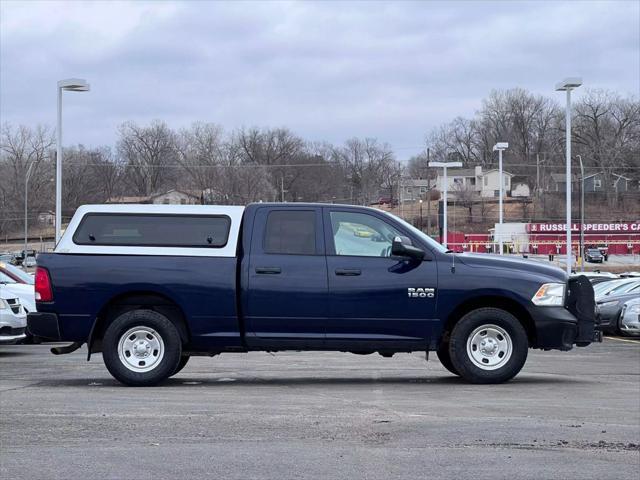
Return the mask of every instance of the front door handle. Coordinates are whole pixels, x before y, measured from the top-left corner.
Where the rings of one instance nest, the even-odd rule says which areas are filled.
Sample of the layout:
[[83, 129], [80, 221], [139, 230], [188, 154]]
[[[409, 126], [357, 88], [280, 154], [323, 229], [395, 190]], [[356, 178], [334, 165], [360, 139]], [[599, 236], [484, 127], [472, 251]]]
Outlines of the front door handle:
[[281, 268], [279, 267], [256, 267], [254, 271], [258, 274], [280, 274], [281, 272]]
[[361, 270], [359, 269], [335, 269], [335, 274], [339, 276], [357, 276], [361, 275]]

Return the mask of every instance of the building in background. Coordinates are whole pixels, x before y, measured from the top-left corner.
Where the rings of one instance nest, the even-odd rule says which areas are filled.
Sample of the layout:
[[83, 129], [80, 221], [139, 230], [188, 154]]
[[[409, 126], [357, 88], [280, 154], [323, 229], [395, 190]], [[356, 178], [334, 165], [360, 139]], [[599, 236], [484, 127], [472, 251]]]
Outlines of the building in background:
[[188, 191], [172, 189], [168, 191], [147, 196], [123, 196], [110, 198], [106, 203], [115, 204], [175, 204], [190, 205], [201, 204], [201, 195]]

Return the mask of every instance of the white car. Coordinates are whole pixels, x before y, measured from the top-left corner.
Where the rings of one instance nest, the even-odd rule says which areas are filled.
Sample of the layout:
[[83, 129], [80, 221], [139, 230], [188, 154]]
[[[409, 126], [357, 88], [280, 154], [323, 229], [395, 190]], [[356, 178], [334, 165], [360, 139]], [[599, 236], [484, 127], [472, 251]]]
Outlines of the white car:
[[640, 336], [640, 295], [639, 297], [626, 301], [622, 308], [619, 321], [619, 326], [620, 332], [624, 335]]
[[24, 340], [26, 337], [27, 315], [18, 298], [7, 291], [4, 285], [0, 285], [0, 344], [13, 344]]
[[8, 292], [12, 298], [19, 298], [20, 303], [27, 312], [36, 311], [35, 302], [35, 291], [34, 284], [20, 283], [7, 274], [0, 271], [0, 290], [4, 292]]

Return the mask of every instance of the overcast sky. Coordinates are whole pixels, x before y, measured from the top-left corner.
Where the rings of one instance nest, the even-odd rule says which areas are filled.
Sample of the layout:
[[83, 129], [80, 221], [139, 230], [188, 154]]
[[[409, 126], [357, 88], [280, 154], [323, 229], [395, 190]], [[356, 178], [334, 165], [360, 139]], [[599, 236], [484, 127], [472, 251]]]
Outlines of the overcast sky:
[[15, 124], [55, 124], [56, 80], [79, 76], [91, 82], [91, 93], [65, 93], [64, 104], [65, 144], [115, 144], [117, 126], [128, 119], [143, 123], [159, 118], [178, 128], [197, 120], [219, 123], [228, 131], [241, 126], [286, 126], [306, 139], [339, 143], [352, 136], [372, 136], [391, 144], [400, 160], [424, 149], [424, 136], [430, 129], [457, 116], [472, 116], [490, 90], [518, 86], [562, 100], [552, 87], [565, 76], [583, 76], [585, 85], [638, 95], [640, 87], [640, 1], [610, 2], [392, 2], [232, 2], [46, 2], [0, 0], [0, 121]]

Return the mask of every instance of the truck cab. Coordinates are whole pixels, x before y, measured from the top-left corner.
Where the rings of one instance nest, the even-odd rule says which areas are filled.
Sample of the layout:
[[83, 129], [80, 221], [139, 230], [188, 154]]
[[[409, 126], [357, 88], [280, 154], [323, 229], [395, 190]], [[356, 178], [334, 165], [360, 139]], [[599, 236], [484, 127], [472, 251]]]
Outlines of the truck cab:
[[100, 205], [79, 207], [54, 253], [39, 255], [36, 275], [37, 311], [29, 314], [29, 329], [33, 334], [50, 340], [74, 342], [54, 353], [66, 353], [86, 343], [90, 354], [101, 352], [108, 369], [118, 380], [131, 385], [153, 385], [178, 372], [191, 356], [250, 351], [329, 350], [390, 356], [398, 352], [435, 351], [447, 370], [475, 383], [498, 383], [514, 377], [525, 363], [528, 348], [568, 350], [598, 340], [592, 287], [584, 276], [568, 280], [563, 270], [539, 263], [481, 254], [455, 254], [403, 220], [381, 210], [346, 205], [259, 203], [244, 207], [144, 205]]

